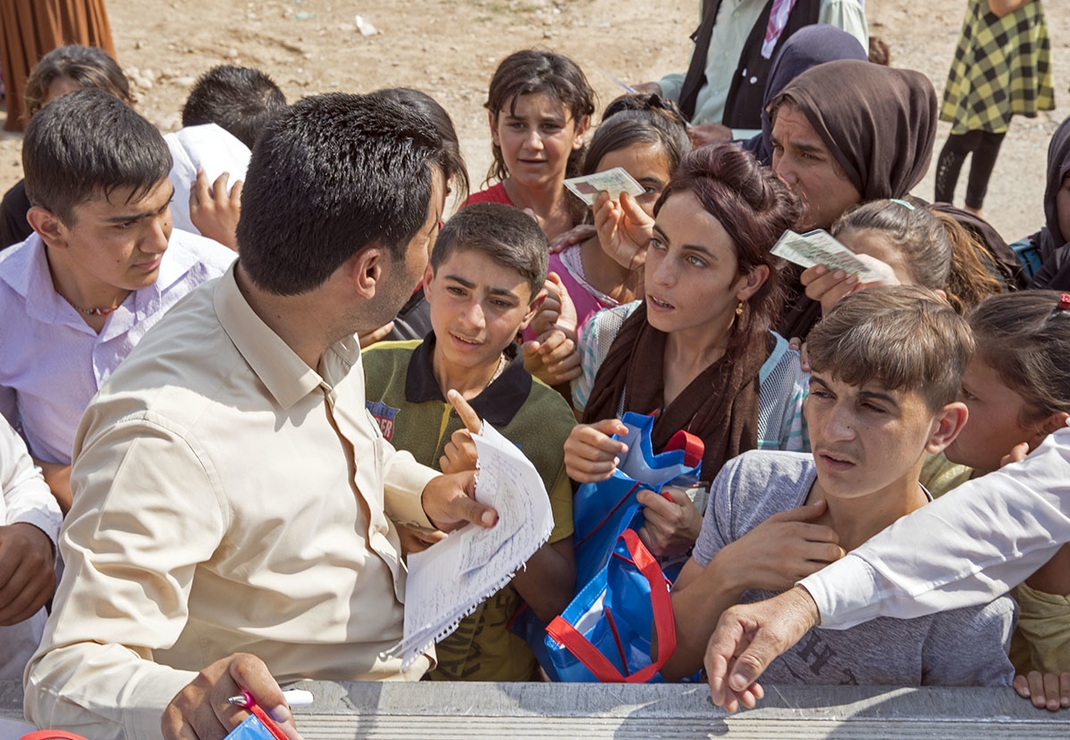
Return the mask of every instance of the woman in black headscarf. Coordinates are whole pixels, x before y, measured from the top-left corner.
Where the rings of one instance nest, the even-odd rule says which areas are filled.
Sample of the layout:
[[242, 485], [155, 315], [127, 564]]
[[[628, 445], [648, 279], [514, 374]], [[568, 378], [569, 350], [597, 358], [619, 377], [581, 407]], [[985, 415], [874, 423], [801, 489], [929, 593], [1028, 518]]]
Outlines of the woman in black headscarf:
[[867, 61], [867, 53], [855, 37], [839, 28], [823, 24], [816, 24], [799, 30], [786, 41], [774, 58], [766, 85], [761, 117], [762, 133], [742, 143], [743, 148], [753, 153], [763, 165], [770, 166], [772, 158], [772, 146], [770, 140], [772, 125], [768, 109], [769, 103], [792, 81], [802, 73], [817, 65], [837, 60], [848, 59]]
[[[769, 102], [767, 109], [771, 122], [772, 168], [806, 202], [806, 211], [797, 229], [827, 228], [849, 208], [869, 200], [904, 197], [922, 179], [930, 162], [936, 130], [937, 100], [932, 83], [923, 74], [854, 60], [843, 60], [820, 64], [800, 74]], [[804, 337], [821, 316], [821, 304], [806, 297], [798, 280], [800, 270], [791, 267], [785, 281], [790, 292], [777, 330], [785, 337]]]
[[1030, 287], [1070, 290], [1070, 196], [1070, 116], [1056, 129], [1049, 146], [1046, 188], [1044, 197], [1045, 227], [1029, 238], [1038, 249], [1042, 265], [1030, 283]]
[[[929, 167], [936, 130], [938, 103], [931, 81], [919, 72], [889, 68], [867, 62], [844, 60], [821, 64], [799, 75], [767, 106], [772, 123], [773, 169], [808, 205], [799, 229], [827, 228], [851, 206], [876, 199], [905, 198], [921, 180]], [[955, 209], [947, 209], [977, 239], [979, 250], [985, 252], [984, 262], [1007, 284], [1014, 284], [1021, 271], [1015, 256], [995, 231], [985, 223]], [[796, 280], [796, 300], [789, 298], [778, 329], [784, 336], [804, 337], [820, 315], [820, 307], [805, 297]]]

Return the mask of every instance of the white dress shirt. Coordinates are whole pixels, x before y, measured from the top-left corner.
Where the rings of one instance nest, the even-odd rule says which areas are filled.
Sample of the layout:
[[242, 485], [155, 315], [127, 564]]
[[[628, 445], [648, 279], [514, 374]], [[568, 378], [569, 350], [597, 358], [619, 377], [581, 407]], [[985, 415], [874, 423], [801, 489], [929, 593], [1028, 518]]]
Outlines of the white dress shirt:
[[[42, 530], [55, 545], [62, 519], [58, 504], [27, 452], [24, 442], [4, 419], [0, 419], [0, 525], [28, 523]], [[36, 615], [17, 624], [0, 628], [0, 680], [21, 679], [25, 665], [39, 644], [44, 627], [46, 615], [43, 607]]]
[[910, 618], [945, 610], [985, 603], [1025, 580], [1070, 540], [1070, 426], [1054, 432], [1024, 460], [965, 483], [917, 511], [901, 519], [835, 563], [800, 581], [817, 603], [822, 627], [844, 629], [879, 616]]

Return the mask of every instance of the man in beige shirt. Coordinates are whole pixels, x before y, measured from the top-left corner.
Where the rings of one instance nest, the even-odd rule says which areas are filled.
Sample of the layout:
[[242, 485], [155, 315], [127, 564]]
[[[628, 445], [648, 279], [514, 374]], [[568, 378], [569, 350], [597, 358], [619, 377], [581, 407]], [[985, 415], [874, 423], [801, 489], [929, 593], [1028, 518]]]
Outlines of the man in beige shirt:
[[298, 738], [276, 682], [306, 677], [325, 679], [420, 678], [427, 660], [401, 677], [399, 661], [378, 656], [402, 637], [404, 572], [393, 519], [423, 528], [452, 529], [468, 520], [492, 526], [496, 514], [472, 499], [472, 473], [441, 477], [385, 442], [364, 404], [364, 379], [356, 333], [387, 323], [416, 286], [438, 228], [445, 197], [442, 141], [429, 124], [412, 112], [382, 99], [336, 94], [303, 100], [286, 111], [266, 132], [250, 163], [238, 233], [240, 262], [220, 279], [192, 293], [147, 335], [92, 402], [79, 428], [74, 455], [74, 504], [59, 542], [66, 568], [44, 639], [26, 674], [26, 716], [40, 726], [69, 729], [91, 738], [158, 738], [172, 738], [221, 738], [246, 715], [225, 699], [245, 688]]

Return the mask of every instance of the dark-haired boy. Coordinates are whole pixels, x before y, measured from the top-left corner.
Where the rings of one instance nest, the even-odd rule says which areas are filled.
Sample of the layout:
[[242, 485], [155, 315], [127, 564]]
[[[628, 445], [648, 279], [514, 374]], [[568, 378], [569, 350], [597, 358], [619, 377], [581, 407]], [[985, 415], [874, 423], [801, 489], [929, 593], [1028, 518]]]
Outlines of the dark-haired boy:
[[432, 678], [492, 681], [523, 681], [535, 678], [537, 662], [525, 642], [507, 629], [523, 599], [538, 617], [547, 620], [560, 613], [571, 598], [575, 575], [572, 544], [572, 493], [563, 462], [563, 445], [576, 420], [564, 398], [527, 372], [515, 338], [527, 326], [542, 300], [547, 266], [546, 239], [536, 221], [516, 208], [488, 203], [469, 206], [449, 219], [437, 240], [423, 279], [433, 330], [424, 341], [380, 342], [365, 350], [367, 406], [387, 438], [399, 449], [410, 451], [418, 461], [449, 472], [463, 467], [463, 449], [469, 441], [464, 420], [446, 399], [450, 390], [458, 392], [476, 414], [516, 444], [535, 465], [549, 494], [555, 525], [549, 540], [503, 590], [488, 599], [436, 648], [439, 663]]
[[260, 70], [230, 65], [219, 65], [204, 73], [194, 85], [182, 110], [183, 129], [164, 136], [175, 162], [169, 175], [176, 192], [173, 206], [175, 227], [202, 234], [236, 250], [235, 227], [240, 215], [241, 182], [245, 179], [251, 150], [266, 125], [287, 106], [285, 95], [272, 79]]
[[20, 423], [29, 447], [65, 512], [70, 506], [69, 472], [76, 427], [89, 401], [146, 332], [181, 298], [199, 285], [223, 274], [235, 255], [213, 241], [172, 228], [170, 205], [173, 190], [167, 178], [172, 160], [160, 132], [120, 99], [94, 88], [62, 96], [39, 112], [29, 124], [22, 151], [27, 196], [33, 205], [26, 216], [36, 233], [24, 242], [0, 253], [0, 313], [6, 326], [0, 338], [0, 412], [13, 424]]
[[[813, 454], [754, 451], [730, 461], [714, 481], [702, 531], [672, 593], [679, 645], [663, 673], [668, 677], [688, 675], [702, 666], [706, 644], [722, 611], [737, 603], [751, 603], [791, 588], [795, 582], [839, 558], [903, 516], [925, 505], [931, 498], [917, 480], [926, 454], [939, 452], [954, 440], [967, 418], [966, 406], [957, 400], [963, 371], [974, 348], [967, 323], [934, 294], [920, 287], [873, 288], [843, 298], [807, 338], [812, 374], [805, 410]], [[1003, 596], [987, 604], [909, 620], [882, 618], [842, 631], [814, 630], [770, 666], [765, 679], [772, 684], [947, 685], [1010, 685], [1015, 673], [1006, 655], [1017, 609], [1011, 599]]]
[[194, 85], [183, 108], [182, 115], [183, 128], [213, 123], [220, 126], [236, 137], [251, 150], [266, 125], [285, 108], [287, 103], [284, 93], [270, 77], [260, 70], [230, 65], [217, 65], [201, 76]]

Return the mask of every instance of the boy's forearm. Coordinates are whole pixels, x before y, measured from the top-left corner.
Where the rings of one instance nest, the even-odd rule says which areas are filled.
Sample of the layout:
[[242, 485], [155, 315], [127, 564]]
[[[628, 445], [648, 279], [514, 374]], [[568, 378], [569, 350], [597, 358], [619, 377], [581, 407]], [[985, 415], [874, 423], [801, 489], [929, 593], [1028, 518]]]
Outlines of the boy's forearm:
[[745, 588], [738, 586], [733, 565], [728, 558], [719, 557], [725, 550], [721, 550], [699, 574], [682, 588], [672, 590], [672, 603], [676, 628], [676, 649], [660, 672], [667, 681], [676, 681], [701, 669], [706, 646], [722, 612], [737, 603]]
[[575, 585], [575, 569], [571, 537], [556, 543], [543, 545], [527, 562], [524, 569], [518, 572], [514, 577], [512, 583], [528, 605], [540, 619], [547, 621], [560, 614], [572, 599]]

